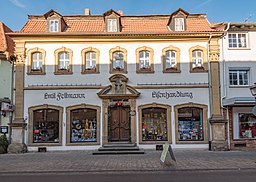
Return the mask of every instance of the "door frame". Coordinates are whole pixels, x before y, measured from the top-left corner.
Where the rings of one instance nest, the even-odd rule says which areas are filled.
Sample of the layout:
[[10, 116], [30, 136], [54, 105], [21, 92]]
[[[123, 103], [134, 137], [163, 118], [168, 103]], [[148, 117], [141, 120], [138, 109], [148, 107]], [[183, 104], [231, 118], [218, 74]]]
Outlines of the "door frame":
[[115, 106], [116, 105], [118, 101], [122, 101], [122, 104], [128, 106], [126, 107], [130, 107], [129, 115], [130, 125], [130, 141], [127, 142], [134, 144], [137, 143], [137, 137], [136, 118], [136, 99], [130, 98], [131, 99], [128, 98], [124, 99], [120, 99], [116, 100], [112, 99], [103, 99], [102, 102], [103, 111], [102, 114], [102, 143], [103, 145], [109, 143], [111, 143], [111, 141], [109, 141], [109, 135], [110, 137], [109, 130], [109, 112], [110, 108]]
[[[130, 110], [131, 110], [129, 105], [121, 106], [116, 105], [114, 106], [109, 106], [108, 109], [108, 142], [130, 142], [131, 140], [131, 119]], [[119, 140], [116, 141], [113, 141], [111, 137], [111, 122], [112, 124], [111, 118], [112, 120], [111, 115], [111, 109], [112, 111], [115, 107], [117, 109], [122, 107], [123, 108], [128, 108], [127, 112], [128, 116], [127, 120], [129, 129], [128, 128], [129, 132], [129, 136], [128, 140], [120, 140], [121, 139], [119, 135]]]

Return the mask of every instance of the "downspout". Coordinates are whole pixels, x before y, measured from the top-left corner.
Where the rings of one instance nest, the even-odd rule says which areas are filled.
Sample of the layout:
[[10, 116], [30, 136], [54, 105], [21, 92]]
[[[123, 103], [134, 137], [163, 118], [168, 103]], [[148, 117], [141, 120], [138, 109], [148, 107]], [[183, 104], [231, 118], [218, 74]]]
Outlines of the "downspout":
[[[211, 78], [210, 63], [210, 42], [212, 38], [212, 33], [210, 33], [209, 38], [207, 44], [207, 51], [208, 67], [208, 81], [209, 87], [208, 85], [209, 91], [209, 112], [211, 117], [212, 111], [212, 95], [211, 86], [212, 88], [211, 82]], [[209, 144], [212, 139], [211, 137], [212, 135], [212, 133], [210, 125], [208, 125], [209, 127]]]
[[227, 139], [228, 145], [228, 149], [229, 151], [231, 147], [230, 144], [231, 144], [230, 137], [230, 125], [229, 112], [228, 107], [224, 107], [223, 104], [223, 99], [225, 99], [227, 95], [227, 90], [226, 73], [226, 65], [224, 53], [225, 53], [224, 48], [224, 38], [227, 34], [227, 30], [228, 31], [230, 27], [230, 22], [229, 24], [228, 22], [227, 27], [224, 31], [224, 33], [222, 37], [221, 36], [222, 42], [222, 72], [223, 76], [222, 74], [223, 81], [222, 79], [223, 87], [223, 91], [224, 95], [221, 98], [221, 107], [224, 109], [226, 109], [227, 128]]
[[[14, 104], [14, 65], [16, 61], [16, 57], [13, 55], [11, 55], [10, 58], [9, 62], [10, 62], [12, 66], [11, 73], [11, 104]], [[9, 125], [13, 124], [12, 123], [14, 111], [12, 112], [11, 113], [9, 120]], [[9, 143], [12, 143], [11, 138], [12, 134], [12, 130], [10, 128], [9, 135]]]

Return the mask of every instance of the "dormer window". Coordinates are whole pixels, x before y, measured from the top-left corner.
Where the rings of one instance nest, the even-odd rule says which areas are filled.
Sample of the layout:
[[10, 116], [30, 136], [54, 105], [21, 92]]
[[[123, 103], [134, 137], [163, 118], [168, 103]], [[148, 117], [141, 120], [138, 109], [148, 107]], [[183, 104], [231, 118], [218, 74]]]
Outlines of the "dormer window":
[[184, 22], [184, 18], [175, 18], [175, 31], [184, 31], [185, 29]]
[[186, 31], [187, 27], [186, 22], [187, 17], [188, 19], [189, 13], [181, 9], [178, 9], [178, 10], [171, 14], [170, 18], [167, 25], [169, 26], [169, 30], [172, 31]]
[[59, 20], [50, 20], [50, 24], [49, 29], [50, 32], [58, 32], [59, 22]]
[[121, 20], [120, 16], [122, 16], [122, 15], [118, 13], [111, 9], [111, 10], [108, 11], [103, 14], [105, 25], [105, 32], [121, 32]]
[[117, 32], [117, 19], [108, 19], [107, 22], [108, 23], [107, 28], [108, 32]]

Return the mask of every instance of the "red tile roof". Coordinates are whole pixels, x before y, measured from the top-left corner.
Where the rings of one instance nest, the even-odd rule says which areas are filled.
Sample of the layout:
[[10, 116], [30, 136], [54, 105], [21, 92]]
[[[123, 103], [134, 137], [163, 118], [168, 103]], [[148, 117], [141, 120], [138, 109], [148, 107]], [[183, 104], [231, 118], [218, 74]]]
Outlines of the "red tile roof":
[[6, 52], [13, 53], [14, 51], [14, 43], [12, 39], [4, 33], [8, 33], [13, 31], [1, 22], [0, 23], [0, 52]]
[[[150, 15], [148, 16], [120, 16], [122, 28], [121, 34], [122, 33], [173, 33], [174, 31], [169, 30], [168, 25], [169, 20], [171, 15]], [[67, 32], [94, 33], [104, 33], [105, 27], [104, 16], [61, 16], [67, 25], [67, 27], [63, 32]], [[186, 31], [180, 32], [175, 32], [178, 33], [201, 32], [206, 32], [217, 31], [216, 29], [212, 28], [210, 23], [208, 21], [205, 16], [197, 15], [188, 15], [186, 20], [187, 24], [187, 28]], [[30, 16], [28, 21], [25, 26], [21, 29], [20, 33], [42, 33], [47, 32], [47, 20], [42, 16]]]

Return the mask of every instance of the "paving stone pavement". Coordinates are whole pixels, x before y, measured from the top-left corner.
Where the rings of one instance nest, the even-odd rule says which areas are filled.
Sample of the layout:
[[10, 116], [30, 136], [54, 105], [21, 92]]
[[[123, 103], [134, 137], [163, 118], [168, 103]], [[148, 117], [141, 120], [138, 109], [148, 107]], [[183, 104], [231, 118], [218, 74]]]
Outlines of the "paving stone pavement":
[[244, 169], [256, 169], [256, 151], [210, 151], [203, 149], [175, 149], [174, 152], [177, 163], [171, 160], [171, 158], [168, 154], [165, 165], [160, 161], [161, 151], [149, 150], [145, 150], [145, 154], [129, 155], [92, 155], [92, 151], [72, 151], [50, 152], [42, 153], [32, 152], [21, 154], [0, 154], [0, 173], [43, 173], [66, 172], [128, 172], [126, 171], [133, 172], [145, 171], [143, 172], [158, 171], [185, 170], [221, 170]]

